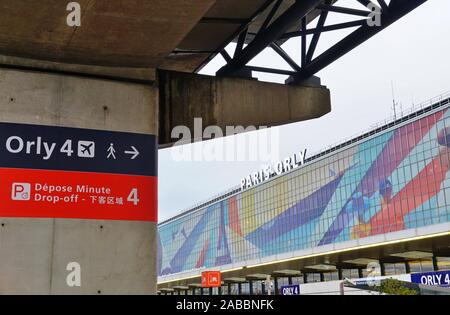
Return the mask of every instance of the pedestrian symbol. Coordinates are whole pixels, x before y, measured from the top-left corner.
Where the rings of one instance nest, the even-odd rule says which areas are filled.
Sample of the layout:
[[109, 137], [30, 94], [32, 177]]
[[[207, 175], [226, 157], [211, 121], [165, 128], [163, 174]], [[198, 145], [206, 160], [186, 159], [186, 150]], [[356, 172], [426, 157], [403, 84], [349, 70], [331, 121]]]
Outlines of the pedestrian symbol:
[[108, 154], [107, 158], [109, 159], [111, 158], [116, 159], [115, 152], [117, 151], [114, 149], [114, 145], [115, 144], [111, 143], [107, 151], [108, 153]]

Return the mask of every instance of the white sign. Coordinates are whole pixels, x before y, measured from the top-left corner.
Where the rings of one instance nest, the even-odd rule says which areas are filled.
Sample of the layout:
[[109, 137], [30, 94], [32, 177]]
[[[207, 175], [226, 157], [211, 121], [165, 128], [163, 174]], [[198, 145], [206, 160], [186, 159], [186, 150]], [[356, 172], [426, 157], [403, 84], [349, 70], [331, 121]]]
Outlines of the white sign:
[[241, 190], [249, 189], [254, 186], [262, 183], [266, 181], [275, 176], [277, 176], [290, 171], [299, 167], [305, 164], [307, 150], [305, 149], [290, 157], [284, 159], [272, 165], [267, 166], [259, 171], [247, 176], [241, 180]]

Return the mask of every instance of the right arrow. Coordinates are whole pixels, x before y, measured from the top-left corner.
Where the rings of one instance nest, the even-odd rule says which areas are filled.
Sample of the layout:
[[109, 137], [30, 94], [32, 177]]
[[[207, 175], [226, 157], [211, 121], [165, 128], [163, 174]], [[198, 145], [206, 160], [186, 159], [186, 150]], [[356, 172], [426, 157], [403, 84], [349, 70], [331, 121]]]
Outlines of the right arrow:
[[133, 146], [131, 146], [131, 149], [134, 151], [124, 151], [125, 154], [134, 155], [130, 158], [133, 160], [141, 153]]

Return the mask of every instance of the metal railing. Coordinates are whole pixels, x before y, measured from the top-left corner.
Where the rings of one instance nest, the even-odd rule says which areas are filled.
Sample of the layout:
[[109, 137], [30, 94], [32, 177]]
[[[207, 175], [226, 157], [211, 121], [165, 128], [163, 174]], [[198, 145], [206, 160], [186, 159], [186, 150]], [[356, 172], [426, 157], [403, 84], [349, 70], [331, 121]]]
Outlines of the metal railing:
[[399, 115], [393, 115], [381, 121], [372, 124], [369, 129], [345, 138], [342, 140], [326, 146], [327, 147], [314, 153], [307, 161], [308, 162], [324, 155], [324, 151], [327, 154], [355, 142], [359, 141], [364, 138], [380, 132], [399, 124], [412, 118], [413, 113], [415, 117], [423, 114], [425, 109], [435, 106], [438, 107], [450, 102], [450, 90], [426, 101], [414, 105], [407, 109], [400, 112]]

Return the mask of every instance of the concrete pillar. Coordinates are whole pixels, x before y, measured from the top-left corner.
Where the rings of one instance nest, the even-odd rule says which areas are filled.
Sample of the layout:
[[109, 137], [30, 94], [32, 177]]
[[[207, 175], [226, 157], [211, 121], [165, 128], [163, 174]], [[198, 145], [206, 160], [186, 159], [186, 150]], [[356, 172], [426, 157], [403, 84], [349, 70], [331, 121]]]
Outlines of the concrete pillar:
[[222, 78], [193, 74], [164, 71], [159, 71], [158, 75], [160, 91], [160, 123], [159, 138], [161, 146], [170, 146], [172, 142], [178, 140], [171, 139], [171, 132], [175, 126], [187, 126], [191, 131], [192, 140], [201, 141], [203, 136], [195, 133], [194, 118], [202, 118], [203, 128], [214, 125], [219, 127], [225, 132], [227, 126], [259, 127], [264, 126], [275, 126], [317, 118], [331, 112], [331, 103], [330, 92], [325, 86], [296, 86], [270, 83], [238, 78]]
[[[0, 229], [0, 294], [156, 294], [156, 284], [157, 262], [156, 222], [95, 220], [47, 218], [28, 218], [2, 217], [2, 205], [0, 205], [0, 220], [3, 225]], [[102, 79], [72, 76], [64, 74], [4, 69], [0, 69], [0, 122], [6, 122], [81, 128], [138, 133], [156, 135], [158, 130], [158, 90], [152, 85]], [[69, 287], [66, 282], [66, 278], [69, 273], [66, 269], [69, 262], [78, 262], [81, 267], [81, 287]]]

